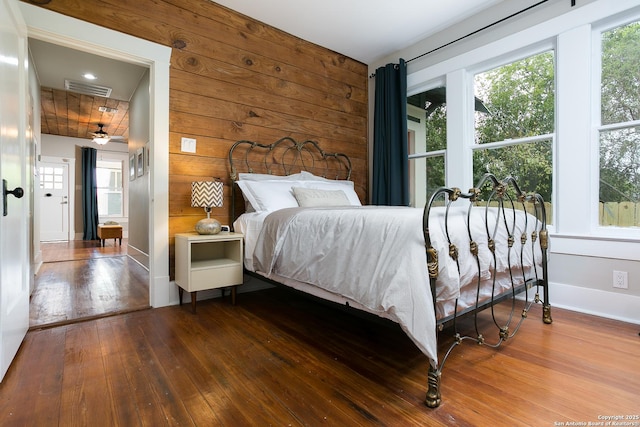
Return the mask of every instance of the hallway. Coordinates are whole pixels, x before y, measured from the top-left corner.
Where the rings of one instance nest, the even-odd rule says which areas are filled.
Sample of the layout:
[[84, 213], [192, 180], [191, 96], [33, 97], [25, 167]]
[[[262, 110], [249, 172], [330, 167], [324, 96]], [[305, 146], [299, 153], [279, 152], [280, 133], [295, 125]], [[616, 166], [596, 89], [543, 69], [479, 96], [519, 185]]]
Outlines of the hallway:
[[121, 247], [114, 239], [106, 240], [104, 248], [98, 241], [78, 241], [41, 243], [43, 263], [35, 279], [35, 287], [30, 299], [30, 330], [72, 323], [122, 313], [145, 309], [149, 307], [148, 271], [127, 256], [127, 240], [123, 239]]

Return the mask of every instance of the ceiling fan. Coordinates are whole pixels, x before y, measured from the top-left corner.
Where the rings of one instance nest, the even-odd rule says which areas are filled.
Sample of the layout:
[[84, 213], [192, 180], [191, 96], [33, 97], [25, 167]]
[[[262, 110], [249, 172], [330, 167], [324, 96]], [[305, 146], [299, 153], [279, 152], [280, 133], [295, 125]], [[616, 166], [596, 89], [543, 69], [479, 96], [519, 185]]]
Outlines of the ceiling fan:
[[101, 123], [97, 123], [98, 130], [92, 133], [93, 138], [93, 142], [94, 142], [100, 145], [104, 145], [110, 141], [115, 141], [117, 140], [124, 141], [125, 138], [122, 136], [109, 136], [107, 132], [103, 129], [105, 125]]

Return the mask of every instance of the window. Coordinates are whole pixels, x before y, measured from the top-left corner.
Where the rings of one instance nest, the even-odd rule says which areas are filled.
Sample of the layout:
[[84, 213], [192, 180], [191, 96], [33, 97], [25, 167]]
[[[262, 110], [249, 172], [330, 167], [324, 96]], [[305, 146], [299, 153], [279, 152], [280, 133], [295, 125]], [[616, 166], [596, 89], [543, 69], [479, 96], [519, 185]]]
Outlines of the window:
[[602, 32], [600, 40], [601, 63], [600, 92], [600, 125], [598, 129], [599, 155], [599, 222], [600, 226], [636, 227], [640, 226], [640, 22], [635, 22]]
[[418, 207], [424, 206], [431, 194], [440, 187], [445, 185], [445, 161], [447, 116], [446, 111], [446, 87], [438, 87], [415, 95], [409, 96], [407, 100], [409, 159], [411, 206]]
[[45, 166], [47, 167], [39, 166], [40, 182], [40, 188], [48, 190], [62, 190], [63, 188], [64, 169], [61, 167], [53, 167]]
[[98, 212], [100, 217], [120, 217], [124, 215], [123, 208], [123, 162], [112, 160], [98, 160], [96, 168], [98, 206]]
[[[545, 201], [551, 201], [552, 183], [552, 152], [555, 122], [555, 104], [554, 51], [547, 51], [474, 75], [474, 90], [476, 106], [475, 119], [475, 143], [473, 147], [473, 162], [474, 182], [478, 182], [484, 173], [491, 172], [500, 179], [510, 175], [514, 176], [523, 190], [534, 190], [541, 194]], [[484, 110], [478, 106], [479, 101], [484, 106]]]

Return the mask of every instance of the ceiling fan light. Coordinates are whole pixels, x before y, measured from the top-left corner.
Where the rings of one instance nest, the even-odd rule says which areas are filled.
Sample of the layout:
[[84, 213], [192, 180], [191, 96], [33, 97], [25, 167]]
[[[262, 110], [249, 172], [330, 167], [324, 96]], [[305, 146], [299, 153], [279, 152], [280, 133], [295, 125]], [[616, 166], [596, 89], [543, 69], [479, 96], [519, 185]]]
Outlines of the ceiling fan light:
[[104, 145], [108, 143], [110, 139], [110, 137], [105, 135], [106, 136], [94, 137], [92, 141], [100, 145]]
[[93, 133], [94, 139], [93, 137], [93, 142], [94, 142], [100, 145], [103, 145], [109, 142], [110, 138], [108, 134], [103, 129], [104, 125], [100, 123], [98, 124], [99, 130]]

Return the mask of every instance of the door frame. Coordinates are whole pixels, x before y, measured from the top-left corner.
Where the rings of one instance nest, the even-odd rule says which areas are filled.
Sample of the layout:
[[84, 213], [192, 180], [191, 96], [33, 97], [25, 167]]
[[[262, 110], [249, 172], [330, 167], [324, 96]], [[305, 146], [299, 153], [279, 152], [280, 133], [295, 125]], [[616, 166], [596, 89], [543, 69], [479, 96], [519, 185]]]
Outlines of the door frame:
[[[75, 159], [70, 159], [58, 157], [46, 156], [40, 156], [40, 160], [38, 162], [38, 166], [40, 166], [44, 163], [66, 165], [68, 170], [67, 185], [68, 202], [67, 207], [68, 212], [67, 215], [68, 220], [67, 241], [74, 240], [75, 238], [74, 228], [75, 220], [75, 200], [74, 196], [75, 192]], [[35, 197], [38, 198], [42, 197], [43, 190], [40, 187], [40, 182], [36, 182], [34, 190]], [[41, 237], [42, 234], [42, 228], [38, 232]], [[43, 221], [39, 221], [41, 227]], [[34, 215], [36, 215], [35, 208], [34, 210]], [[37, 207], [40, 207], [39, 202]]]
[[149, 221], [149, 302], [152, 307], [159, 307], [178, 303], [178, 293], [175, 286], [170, 286], [169, 275], [168, 177], [169, 166], [169, 73], [171, 48], [99, 26], [22, 2], [18, 2], [28, 29], [28, 36], [37, 39], [78, 50], [144, 66], [150, 68], [150, 117], [149, 130], [151, 151]]

